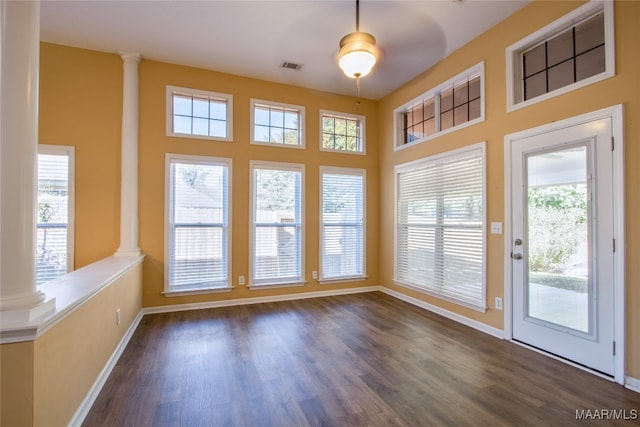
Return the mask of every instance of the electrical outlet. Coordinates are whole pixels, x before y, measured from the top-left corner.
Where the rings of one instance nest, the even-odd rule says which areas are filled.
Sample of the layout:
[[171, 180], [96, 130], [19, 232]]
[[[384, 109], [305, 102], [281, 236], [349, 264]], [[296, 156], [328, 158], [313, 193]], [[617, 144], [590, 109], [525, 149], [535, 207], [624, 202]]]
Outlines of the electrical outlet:
[[495, 300], [495, 308], [498, 310], [502, 310], [503, 308], [503, 301], [501, 297], [496, 297]]
[[317, 280], [318, 278], [318, 272], [316, 271], [312, 271], [312, 279]]
[[238, 277], [238, 284], [241, 285], [245, 285], [245, 277], [241, 275], [241, 276]]
[[117, 309], [116, 310], [116, 325], [119, 325], [121, 320], [121, 312], [119, 308]]

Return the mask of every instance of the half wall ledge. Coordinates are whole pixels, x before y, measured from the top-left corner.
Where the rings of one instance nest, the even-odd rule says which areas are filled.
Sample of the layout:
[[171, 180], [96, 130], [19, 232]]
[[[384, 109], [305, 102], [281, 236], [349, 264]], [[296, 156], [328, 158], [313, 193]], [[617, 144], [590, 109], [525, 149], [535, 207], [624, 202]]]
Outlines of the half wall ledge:
[[0, 344], [29, 341], [33, 341], [73, 312], [83, 304], [130, 270], [142, 262], [144, 255], [123, 256], [123, 255], [108, 257], [69, 273], [39, 286], [38, 289], [44, 292], [47, 298], [44, 304], [51, 300], [55, 300], [55, 308], [48, 314], [29, 321], [16, 321], [4, 316], [0, 325]]

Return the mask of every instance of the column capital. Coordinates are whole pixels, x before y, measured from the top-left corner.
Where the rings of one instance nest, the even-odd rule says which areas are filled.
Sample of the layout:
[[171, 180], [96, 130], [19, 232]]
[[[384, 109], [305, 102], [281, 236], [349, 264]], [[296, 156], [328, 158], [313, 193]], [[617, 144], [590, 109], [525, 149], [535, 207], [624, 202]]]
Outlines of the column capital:
[[139, 53], [131, 52], [119, 52], [119, 54], [124, 62], [127, 63], [132, 63], [139, 64], [141, 60], [141, 56]]

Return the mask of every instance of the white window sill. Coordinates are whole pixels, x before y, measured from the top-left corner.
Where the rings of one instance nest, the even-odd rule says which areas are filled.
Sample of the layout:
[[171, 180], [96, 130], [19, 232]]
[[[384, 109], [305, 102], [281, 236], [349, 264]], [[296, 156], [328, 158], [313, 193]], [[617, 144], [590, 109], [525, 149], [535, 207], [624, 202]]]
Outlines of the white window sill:
[[363, 276], [344, 276], [332, 278], [321, 278], [319, 281], [320, 284], [330, 284], [348, 282], [363, 281], [365, 280], [369, 277], [365, 275]]
[[451, 297], [440, 294], [437, 292], [430, 289], [410, 284], [394, 279], [393, 281], [396, 285], [419, 292], [420, 293], [427, 295], [446, 301], [483, 313], [487, 311], [487, 306], [478, 305], [468, 302]]
[[276, 288], [297, 287], [301, 287], [307, 284], [306, 280], [301, 282], [276, 283], [268, 284], [252, 284], [248, 285], [249, 290], [270, 289]]
[[224, 293], [233, 291], [233, 286], [226, 286], [228, 287], [208, 288], [199, 288], [179, 290], [174, 290], [164, 291], [163, 293], [166, 297], [170, 297], [191, 295], [195, 295], [217, 293]]

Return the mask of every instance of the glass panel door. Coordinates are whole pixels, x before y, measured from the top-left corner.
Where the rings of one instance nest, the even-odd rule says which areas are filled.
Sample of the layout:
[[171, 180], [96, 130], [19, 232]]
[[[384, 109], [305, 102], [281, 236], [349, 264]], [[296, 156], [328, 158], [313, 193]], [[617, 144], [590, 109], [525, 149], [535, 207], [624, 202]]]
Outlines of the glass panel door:
[[527, 314], [531, 321], [540, 320], [550, 327], [567, 328], [589, 334], [592, 329], [590, 315], [593, 311], [591, 304], [591, 274], [590, 189], [589, 149], [585, 143], [568, 148], [546, 152], [538, 152], [526, 155], [526, 240]]

